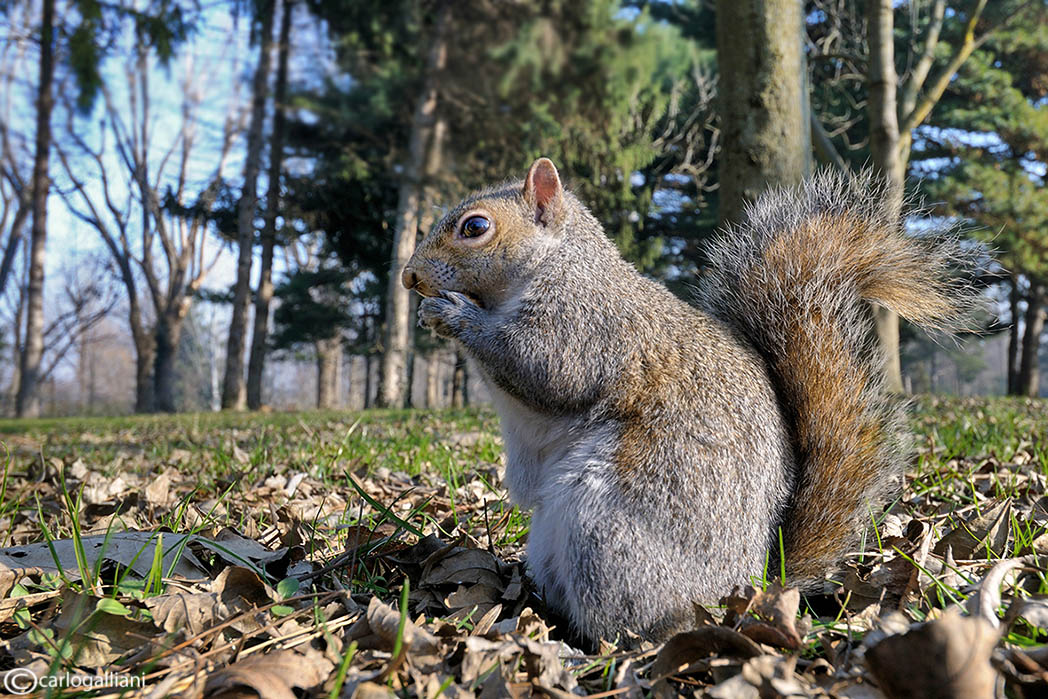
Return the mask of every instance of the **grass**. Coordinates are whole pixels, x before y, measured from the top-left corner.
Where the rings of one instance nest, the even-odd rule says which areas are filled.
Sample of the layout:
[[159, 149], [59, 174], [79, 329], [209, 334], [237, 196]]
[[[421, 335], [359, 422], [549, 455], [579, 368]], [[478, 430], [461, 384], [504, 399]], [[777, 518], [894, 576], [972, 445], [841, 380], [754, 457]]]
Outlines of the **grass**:
[[[442, 693], [458, 683], [475, 689], [516, 676], [554, 676], [534, 647], [497, 653], [471, 664], [470, 653], [483, 654], [482, 645], [457, 646], [427, 690], [407, 640], [429, 630], [451, 639], [516, 618], [518, 633], [545, 642], [552, 631], [542, 618], [532, 618], [520, 563], [529, 517], [508, 504], [501, 480], [502, 449], [493, 413], [474, 410], [215, 414], [0, 421], [0, 441], [9, 450], [0, 484], [0, 548], [48, 542], [55, 563], [63, 540], [72, 540], [76, 563], [57, 572], [22, 577], [6, 596], [33, 600], [6, 617], [0, 610], [0, 672], [38, 655], [51, 665], [83, 668], [73, 647], [91, 634], [117, 638], [119, 623], [155, 634], [165, 614], [157, 602], [173, 595], [210, 594], [222, 571], [239, 565], [259, 575], [235, 583], [269, 626], [243, 631], [251, 610], [227, 607], [207, 631], [149, 635], [156, 648], [144, 657], [114, 647], [102, 656], [161, 681], [199, 682], [199, 667], [219, 672], [256, 644], [267, 653], [302, 653], [302, 642], [328, 659], [326, 681], [310, 686], [314, 696], [336, 696], [346, 687], [374, 681], [403, 696]], [[884, 612], [884, 590], [902, 595], [896, 604], [913, 621], [936, 618], [949, 604], [965, 602], [989, 565], [1005, 557], [1048, 552], [1048, 408], [1039, 400], [930, 398], [916, 400], [911, 416], [916, 448], [903, 495], [887, 513], [870, 511], [875, 527], [828, 595], [806, 597], [800, 609], [812, 619], [800, 657], [812, 663], [837, 642], [856, 647], [872, 620], [870, 604]], [[614, 691], [624, 667], [644, 678], [643, 656], [609, 646], [570, 667], [561, 690], [578, 681], [589, 691]], [[131, 562], [93, 555], [89, 549], [99, 539], [106, 550], [121, 531], [167, 531], [168, 537], [148, 536]], [[1048, 631], [1022, 619], [1005, 631], [1005, 643], [1028, 648], [1048, 641]], [[947, 557], [930, 549], [954, 528], [970, 532], [975, 545], [966, 557]], [[1048, 593], [1044, 572], [1035, 565], [1019, 588], [1012, 583], [1005, 596], [1019, 599]], [[369, 646], [351, 633], [363, 620], [389, 645]], [[211, 665], [182, 666], [174, 660], [186, 642]], [[202, 566], [203, 583], [184, 582], [175, 572], [180, 563]], [[89, 611], [71, 625], [62, 616], [75, 601]], [[986, 533], [978, 528], [1007, 501], [1006, 510]], [[769, 570], [758, 583], [764, 589], [781, 570]], [[509, 644], [506, 630], [485, 636]], [[372, 595], [389, 605], [385, 613], [369, 601]], [[128, 574], [139, 561], [149, 574]]]

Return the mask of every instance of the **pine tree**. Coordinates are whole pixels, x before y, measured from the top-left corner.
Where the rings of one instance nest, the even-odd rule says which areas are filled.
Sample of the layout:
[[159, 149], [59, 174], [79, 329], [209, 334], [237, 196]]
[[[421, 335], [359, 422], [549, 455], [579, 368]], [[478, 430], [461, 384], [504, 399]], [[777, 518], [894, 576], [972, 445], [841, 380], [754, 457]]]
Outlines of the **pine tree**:
[[[1048, 184], [1045, 180], [1048, 162], [1048, 27], [1036, 14], [993, 35], [966, 63], [941, 102], [933, 112], [927, 128], [920, 131], [914, 156], [918, 172], [925, 176], [924, 191], [943, 213], [964, 218], [977, 226], [973, 234], [991, 245], [1008, 275], [1010, 316], [1008, 392], [1023, 395], [1038, 395], [1039, 355], [1048, 295]], [[1020, 339], [1020, 315], [1026, 330]], [[1043, 5], [1039, 10], [1041, 18], [1048, 18]], [[1026, 311], [1022, 314], [1020, 306], [1025, 301]]]

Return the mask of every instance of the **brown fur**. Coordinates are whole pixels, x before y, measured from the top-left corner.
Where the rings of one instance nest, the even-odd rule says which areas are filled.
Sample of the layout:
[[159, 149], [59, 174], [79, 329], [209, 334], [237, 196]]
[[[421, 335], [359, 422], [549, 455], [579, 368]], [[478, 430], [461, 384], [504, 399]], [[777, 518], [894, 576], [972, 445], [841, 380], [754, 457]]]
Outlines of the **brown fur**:
[[902, 402], [888, 395], [883, 384], [881, 354], [872, 344], [865, 300], [880, 304], [929, 329], [948, 330], [964, 326], [973, 302], [972, 291], [950, 277], [949, 266], [971, 267], [973, 252], [965, 252], [954, 239], [928, 236], [922, 239], [906, 235], [886, 207], [890, 192], [870, 175], [861, 175], [855, 183], [825, 172], [806, 185], [797, 207], [782, 209], [783, 194], [772, 192], [750, 209], [744, 222], [711, 251], [716, 268], [705, 288], [706, 303], [720, 316], [740, 329], [761, 352], [770, 367], [791, 431], [800, 470], [791, 504], [783, 518], [787, 572], [797, 582], [820, 576], [840, 558], [877, 512], [886, 492], [900, 475], [906, 444], [902, 427]]

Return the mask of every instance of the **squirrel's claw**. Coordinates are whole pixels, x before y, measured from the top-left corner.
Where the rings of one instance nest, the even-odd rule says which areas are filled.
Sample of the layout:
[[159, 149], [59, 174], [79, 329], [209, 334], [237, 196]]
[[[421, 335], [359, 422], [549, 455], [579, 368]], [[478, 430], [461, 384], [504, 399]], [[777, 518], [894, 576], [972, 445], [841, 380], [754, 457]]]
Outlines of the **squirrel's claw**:
[[437, 296], [423, 298], [419, 304], [418, 311], [418, 327], [428, 328], [442, 337], [456, 337], [464, 328], [468, 326], [475, 313], [480, 310], [479, 306], [468, 296], [459, 292], [444, 290]]
[[439, 292], [440, 296], [450, 301], [460, 307], [468, 305], [476, 305], [472, 298], [467, 295], [460, 292], [449, 290], [443, 290]]

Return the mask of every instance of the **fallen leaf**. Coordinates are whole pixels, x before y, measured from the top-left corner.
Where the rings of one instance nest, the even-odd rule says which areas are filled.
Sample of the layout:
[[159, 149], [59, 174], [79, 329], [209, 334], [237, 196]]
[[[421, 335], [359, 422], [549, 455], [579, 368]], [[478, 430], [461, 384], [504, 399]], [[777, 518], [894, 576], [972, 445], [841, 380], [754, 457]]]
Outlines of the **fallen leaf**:
[[987, 557], [987, 547], [994, 554], [998, 556], [1004, 555], [1008, 550], [1008, 543], [1011, 533], [1011, 500], [1005, 500], [983, 511], [982, 515], [977, 515], [970, 520], [959, 525], [945, 535], [934, 547], [934, 551], [937, 555], [944, 556], [947, 546], [952, 547], [954, 556], [961, 559], [982, 558]]
[[55, 618], [52, 627], [57, 637], [68, 638], [73, 650], [72, 659], [79, 667], [98, 668], [107, 666], [123, 656], [140, 648], [157, 634], [152, 624], [133, 620], [128, 617], [94, 611], [98, 608], [99, 598], [67, 590], [62, 596], [61, 613]]
[[995, 564], [980, 582], [976, 590], [968, 599], [966, 603], [967, 610], [970, 615], [980, 617], [989, 623], [993, 628], [997, 628], [1000, 623], [996, 613], [1002, 602], [1000, 588], [1007, 574], [1016, 568], [1023, 566], [1026, 562], [1023, 558], [1005, 560]]
[[763, 653], [759, 645], [748, 637], [732, 629], [718, 626], [707, 626], [696, 630], [680, 633], [670, 638], [658, 653], [649, 673], [653, 679], [653, 689], [657, 697], [669, 697], [676, 696], [676, 692], [669, 685], [668, 678], [679, 672], [684, 672], [697, 661], [702, 660], [714, 654], [745, 659], [756, 657]]
[[293, 689], [309, 690], [320, 685], [331, 671], [331, 663], [318, 654], [304, 654], [290, 650], [285, 650], [251, 656], [227, 666], [210, 675], [204, 687], [204, 698], [217, 699], [236, 696], [245, 696], [239, 691], [246, 688], [254, 691], [262, 699], [297, 699]]
[[[392, 650], [399, 632], [400, 612], [383, 603], [376, 597], [371, 597], [366, 614], [357, 621], [347, 634], [347, 640], [357, 640], [360, 648], [380, 648], [384, 650]], [[402, 642], [406, 648], [424, 653], [436, 651], [439, 640], [428, 631], [417, 626], [408, 618], [403, 629]]]
[[[129, 567], [143, 579], [149, 575], [154, 557], [153, 552], [161, 536], [162, 540], [164, 574], [169, 571], [184, 578], [195, 579], [205, 577], [207, 569], [193, 554], [180, 545], [189, 535], [170, 533], [129, 531], [111, 534], [107, 541], [105, 535], [84, 536], [81, 540], [88, 568], [93, 570], [100, 559]], [[47, 542], [0, 549], [0, 563], [9, 567], [36, 567], [46, 572], [54, 573], [63, 570], [71, 577], [79, 577], [76, 547], [72, 539], [51, 541], [50, 547]]]
[[922, 699], [930, 697], [949, 697], [953, 699], [989, 699], [994, 696], [997, 674], [990, 663], [990, 656], [999, 639], [999, 633], [984, 618], [963, 616], [953, 608], [938, 619], [914, 626], [904, 633], [888, 636], [866, 650], [866, 662], [881, 688], [890, 699]]
[[800, 600], [800, 591], [795, 588], [784, 589], [779, 584], [773, 584], [764, 590], [758, 591], [751, 601], [748, 611], [756, 614], [760, 620], [755, 620], [749, 616], [743, 616], [739, 632], [761, 643], [792, 649], [797, 649], [801, 647], [804, 634], [796, 628], [797, 616]]

